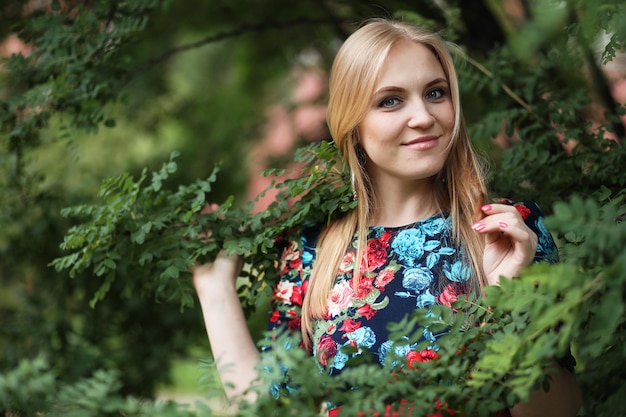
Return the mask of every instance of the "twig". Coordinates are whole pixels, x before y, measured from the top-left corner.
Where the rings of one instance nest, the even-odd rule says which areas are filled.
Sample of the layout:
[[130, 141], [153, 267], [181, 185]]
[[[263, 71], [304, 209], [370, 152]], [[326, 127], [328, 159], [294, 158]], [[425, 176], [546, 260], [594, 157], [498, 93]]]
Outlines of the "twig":
[[[498, 80], [498, 83], [503, 90], [521, 106], [527, 111], [532, 114], [535, 113], [531, 106], [527, 103], [508, 86], [502, 82]], [[466, 55], [464, 55], [465, 60], [484, 74], [488, 77], [492, 79], [496, 79], [493, 73], [477, 61], [470, 57]]]
[[209, 36], [196, 42], [180, 45], [169, 50], [160, 55], [150, 59], [134, 71], [129, 74], [122, 83], [122, 86], [126, 84], [138, 75], [156, 65], [166, 61], [176, 54], [198, 48], [208, 44], [231, 38], [237, 37], [249, 32], [260, 32], [277, 29], [282, 29], [299, 25], [330, 24], [336, 23], [328, 18], [317, 19], [303, 18], [295, 18], [297, 19], [286, 21], [270, 21], [253, 24], [244, 24], [234, 29]]

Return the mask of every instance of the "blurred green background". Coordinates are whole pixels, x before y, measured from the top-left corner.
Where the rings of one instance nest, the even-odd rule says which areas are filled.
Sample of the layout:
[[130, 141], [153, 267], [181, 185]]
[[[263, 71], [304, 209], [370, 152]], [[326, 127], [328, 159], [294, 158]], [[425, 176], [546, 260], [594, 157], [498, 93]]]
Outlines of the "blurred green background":
[[[5, 58], [0, 69], [0, 195], [0, 369], [12, 369], [20, 359], [45, 356], [61, 380], [71, 381], [102, 368], [120, 370], [123, 393], [147, 397], [189, 394], [203, 396], [220, 388], [211, 370], [210, 351], [198, 309], [181, 310], [176, 302], [124, 293], [123, 279], [117, 281], [107, 297], [92, 309], [88, 302], [101, 283], [87, 272], [72, 278], [49, 267], [50, 261], [65, 254], [58, 248], [72, 222], [59, 214], [62, 207], [93, 202], [104, 178], [127, 171], [138, 176], [143, 168], [157, 169], [175, 149], [180, 152], [177, 171], [171, 180], [172, 187], [206, 177], [218, 162], [222, 168], [211, 196], [217, 203], [234, 194], [241, 205], [270, 183], [258, 174], [265, 167], [287, 165], [296, 146], [328, 138], [324, 126], [325, 76], [340, 43], [363, 19], [380, 16], [405, 17], [440, 30], [463, 48], [472, 60], [459, 63], [465, 111], [477, 146], [491, 158], [494, 188], [502, 195], [537, 199], [550, 212], [551, 204], [573, 192], [598, 189], [598, 181], [580, 186], [567, 139], [583, 140], [583, 135], [557, 129], [572, 120], [557, 120], [558, 108], [550, 114], [556, 119], [541, 126], [546, 136], [520, 137], [519, 126], [530, 122], [523, 113], [550, 94], [559, 99], [558, 92], [585, 103], [573, 118], [586, 121], [580, 125], [608, 125], [607, 141], [624, 136], [623, 112], [626, 65], [620, 52], [607, 66], [600, 52], [612, 36], [624, 40], [626, 16], [622, 3], [605, 0], [595, 6], [583, 1], [477, 0], [388, 1], [382, 2], [253, 0], [185, 2], [90, 3], [45, 1], [29, 2], [2, 0], [0, 4], [0, 52]], [[83, 60], [83, 76], [71, 73], [71, 57], [88, 55], [79, 36], [23, 67], [13, 54], [31, 55], [33, 48], [45, 50], [49, 25], [24, 34], [23, 27], [37, 19], [52, 25], [47, 16], [64, 16], [67, 25], [94, 25], [91, 21], [71, 21], [72, 12], [89, 14], [99, 8], [120, 8], [104, 26], [129, 32], [109, 56]], [[18, 99], [45, 102], [45, 93], [35, 87], [47, 79], [34, 77], [38, 65], [61, 65], [66, 58], [69, 63], [53, 76], [68, 84], [67, 91], [80, 91], [80, 79], [91, 80], [92, 71], [103, 70], [103, 89], [87, 98], [64, 96], [29, 126]], [[257, 313], [250, 318], [250, 326], [258, 337], [265, 326], [268, 300], [259, 300]], [[75, 114], [102, 111], [105, 115], [95, 123], [76, 123]], [[560, 163], [562, 174], [540, 181], [537, 170]], [[624, 182], [604, 172], [600, 183], [616, 190]], [[554, 58], [554, 49], [575, 42], [574, 53]], [[532, 170], [513, 162], [515, 155], [537, 160]], [[532, 139], [535, 155], [521, 147], [516, 155], [510, 149]], [[116, 14], [133, 16], [136, 27], [117, 19]], [[617, 161], [601, 165], [618, 170]], [[520, 171], [537, 177], [519, 178]], [[80, 109], [71, 108], [72, 103], [83, 103]]]

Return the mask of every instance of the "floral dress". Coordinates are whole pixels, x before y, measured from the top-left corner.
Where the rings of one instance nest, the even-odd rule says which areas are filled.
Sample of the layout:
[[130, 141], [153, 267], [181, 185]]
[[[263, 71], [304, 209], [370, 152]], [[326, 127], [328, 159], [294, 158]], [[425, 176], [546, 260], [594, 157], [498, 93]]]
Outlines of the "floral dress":
[[[455, 245], [451, 236], [451, 218], [444, 212], [403, 227], [370, 227], [368, 231], [366, 262], [362, 263], [358, 289], [353, 287], [353, 272], [356, 255], [356, 236], [346, 252], [329, 296], [326, 316], [313, 324], [312, 352], [323, 371], [336, 375], [342, 371], [350, 357], [341, 347], [351, 346], [357, 349], [347, 349], [353, 357], [367, 350], [373, 360], [384, 365], [392, 346], [389, 336], [388, 323], [398, 322], [419, 308], [427, 309], [434, 304], [450, 306], [459, 295], [468, 293], [471, 269], [463, 260], [462, 248]], [[310, 274], [315, 261], [315, 248], [319, 229], [313, 228], [303, 231], [300, 241], [290, 241], [283, 253], [280, 265], [281, 278], [275, 288], [269, 326], [270, 330], [277, 331], [285, 326], [300, 340], [300, 313]], [[525, 222], [538, 235], [538, 246], [535, 261], [557, 262], [557, 253], [555, 243], [543, 223], [543, 217], [537, 205], [531, 201], [515, 205]], [[437, 355], [436, 339], [442, 334], [433, 333], [424, 327], [421, 340], [414, 344], [393, 347], [395, 354], [407, 357], [409, 363], [413, 360], [426, 360]], [[429, 348], [417, 352], [414, 348], [426, 340]]]

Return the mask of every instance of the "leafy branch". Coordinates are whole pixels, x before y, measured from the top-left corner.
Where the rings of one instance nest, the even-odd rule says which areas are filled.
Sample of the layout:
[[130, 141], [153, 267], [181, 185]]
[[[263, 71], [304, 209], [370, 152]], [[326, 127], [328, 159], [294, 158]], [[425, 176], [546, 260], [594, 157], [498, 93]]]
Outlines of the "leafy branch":
[[[309, 175], [288, 180], [276, 186], [280, 192], [277, 200], [261, 213], [251, 214], [252, 203], [242, 207], [235, 206], [232, 197], [223, 202], [215, 213], [201, 214], [204, 204], [211, 201], [210, 193], [219, 169], [215, 167], [210, 177], [172, 191], [163, 187], [167, 180], [177, 169], [176, 154], [149, 178], [145, 169], [136, 180], [127, 173], [105, 180], [98, 195], [102, 204], [70, 207], [62, 211], [63, 216], [87, 219], [69, 229], [61, 248], [72, 253], [52, 261], [52, 265], [59, 271], [67, 269], [71, 277], [90, 268], [96, 277], [104, 278], [102, 284], [92, 300], [91, 305], [104, 298], [119, 274], [145, 281], [140, 284], [129, 280], [125, 284], [128, 290], [138, 287], [149, 288], [151, 293], [166, 299], [180, 298], [182, 308], [194, 304], [187, 278], [189, 267], [198, 262], [211, 261], [222, 248], [243, 255], [253, 269], [246, 273], [251, 283], [251, 291], [258, 291], [265, 286], [263, 281], [272, 280], [274, 264], [278, 256], [276, 244], [285, 234], [299, 229], [314, 221], [322, 222], [353, 206], [345, 175], [337, 164], [338, 158], [335, 147], [329, 143], [324, 142], [301, 149], [296, 158]], [[206, 230], [211, 230], [211, 239], [207, 241], [198, 237]], [[284, 174], [273, 169], [265, 175]], [[248, 300], [249, 307], [253, 308], [254, 300]], [[286, 202], [298, 199], [291, 206]]]
[[301, 17], [283, 21], [267, 21], [256, 23], [244, 23], [235, 28], [212, 35], [196, 41], [174, 47], [166, 51], [159, 55], [148, 60], [126, 76], [122, 85], [126, 84], [140, 74], [148, 70], [154, 66], [162, 63], [168, 60], [177, 54], [202, 47], [209, 44], [252, 33], [284, 29], [297, 26], [322, 25], [335, 24], [334, 19], [328, 18], [320, 18], [316, 19], [312, 18]]

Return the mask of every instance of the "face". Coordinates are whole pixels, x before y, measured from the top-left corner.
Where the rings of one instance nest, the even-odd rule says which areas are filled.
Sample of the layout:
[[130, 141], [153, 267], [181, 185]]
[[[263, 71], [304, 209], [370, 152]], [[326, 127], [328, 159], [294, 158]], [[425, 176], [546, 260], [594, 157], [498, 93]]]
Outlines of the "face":
[[415, 42], [404, 41], [395, 45], [391, 50], [372, 98], [370, 107], [359, 127], [359, 142], [367, 156], [366, 169], [374, 187], [380, 190], [401, 183], [411, 184], [417, 181], [428, 180], [441, 171], [448, 154], [455, 116], [449, 86], [442, 68], [437, 58], [428, 48]]

